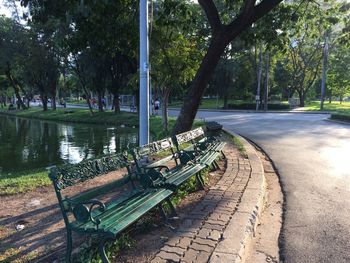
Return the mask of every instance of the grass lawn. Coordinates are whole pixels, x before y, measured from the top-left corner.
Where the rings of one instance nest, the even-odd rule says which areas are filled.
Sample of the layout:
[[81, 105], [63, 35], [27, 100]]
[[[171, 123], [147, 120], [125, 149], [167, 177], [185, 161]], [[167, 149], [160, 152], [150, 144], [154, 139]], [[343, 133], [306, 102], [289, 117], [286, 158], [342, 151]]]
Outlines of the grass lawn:
[[[109, 125], [118, 125], [116, 126], [124, 125], [127, 127], [138, 127], [138, 115], [134, 113], [129, 113], [123, 112], [117, 115], [110, 111], [100, 113], [96, 112], [92, 117], [90, 114], [88, 109], [58, 109], [55, 111], [49, 110], [45, 112], [38, 108], [33, 108], [23, 111], [15, 111], [9, 112], [6, 110], [0, 108], [0, 113], [21, 117], [47, 120], [54, 121], [60, 121], [78, 123]], [[30, 191], [37, 187], [51, 184], [45, 169], [39, 169], [34, 171], [23, 171], [19, 173], [11, 174], [0, 174], [0, 195], [12, 194]], [[166, 137], [166, 135], [163, 131], [162, 124], [160, 116], [154, 116], [150, 118], [150, 132], [156, 140]], [[169, 131], [171, 131], [177, 118], [169, 118]], [[195, 121], [193, 127], [198, 127], [204, 124], [203, 121]]]
[[[214, 98], [205, 98], [207, 99], [202, 99], [201, 103], [199, 107], [201, 109], [222, 109], [224, 105], [224, 100], [222, 99], [218, 99], [218, 100]], [[243, 104], [241, 103], [255, 104], [255, 101], [251, 101], [237, 100], [230, 99], [229, 101], [228, 99], [228, 104]], [[168, 107], [181, 107], [183, 103], [182, 101], [174, 101], [168, 105], [170, 106]], [[279, 102], [277, 103], [284, 104], [288, 104], [288, 101], [282, 101], [284, 102]], [[276, 103], [278, 102], [274, 102], [272, 103]]]
[[137, 114], [133, 113], [129, 113], [123, 112], [117, 115], [112, 111], [100, 112], [95, 112], [92, 116], [88, 109], [75, 109], [67, 108], [65, 109], [59, 108], [55, 111], [50, 109], [45, 112], [39, 108], [31, 108], [24, 111], [8, 111], [4, 109], [0, 110], [1, 112], [12, 115], [15, 115], [19, 117], [41, 119], [45, 120], [60, 121], [78, 123], [99, 124], [120, 125], [124, 125], [128, 127], [138, 126], [138, 118]]
[[[339, 103], [341, 102], [335, 101], [329, 104], [326, 100], [325, 102], [324, 105], [324, 110], [327, 111], [335, 111], [339, 112], [348, 113], [350, 114], [350, 102], [342, 102], [342, 104]], [[305, 107], [304, 108], [305, 110], [312, 111], [319, 111], [320, 109], [320, 101], [310, 101], [312, 102], [307, 102]]]
[[37, 187], [44, 186], [51, 184], [51, 182], [45, 169], [39, 169], [34, 171], [24, 171], [20, 173], [0, 175], [0, 195], [6, 195], [20, 193], [30, 191]]
[[[201, 109], [219, 109], [223, 108], [224, 104], [224, 100], [222, 99], [216, 100], [218, 99], [212, 98], [205, 98], [207, 99], [202, 99], [201, 103], [199, 107]], [[181, 107], [183, 103], [183, 101], [175, 101], [170, 104], [169, 103], [169, 107]], [[229, 104], [237, 103], [239, 102], [243, 102], [245, 101], [233, 100], [229, 100], [228, 103]]]

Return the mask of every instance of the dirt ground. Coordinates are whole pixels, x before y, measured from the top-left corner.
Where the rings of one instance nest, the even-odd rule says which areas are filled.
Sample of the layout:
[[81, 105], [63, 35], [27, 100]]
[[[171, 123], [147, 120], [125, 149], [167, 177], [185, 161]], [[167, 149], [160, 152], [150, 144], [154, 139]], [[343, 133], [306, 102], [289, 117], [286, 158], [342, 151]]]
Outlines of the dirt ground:
[[[35, 191], [21, 194], [6, 196], [0, 196], [0, 262], [60, 262], [64, 257], [66, 240], [64, 223], [59, 208], [53, 187], [49, 186], [36, 189]], [[152, 223], [145, 229], [137, 227], [142, 225], [142, 221], [129, 229], [128, 230], [130, 237], [136, 241], [132, 248], [121, 251], [118, 256], [112, 259], [113, 262], [148, 262], [168, 238], [174, 234], [173, 227], [181, 223], [181, 218], [194, 206], [202, 199], [205, 194], [206, 190], [201, 190], [190, 194], [182, 200], [177, 209], [180, 219], [171, 223], [171, 225], [165, 224], [155, 212], [149, 215]], [[108, 174], [69, 188], [65, 193], [69, 196], [102, 185], [115, 180], [125, 174], [125, 171], [116, 171]], [[225, 170], [225, 165], [224, 161], [219, 161], [220, 170], [210, 172], [210, 179], [208, 186], [215, 185]], [[73, 236], [75, 247], [79, 247], [79, 243], [85, 241], [86, 237]], [[105, 201], [121, 192], [108, 195], [101, 201]], [[120, 191], [129, 191], [127, 187]], [[231, 143], [228, 147], [234, 147]]]

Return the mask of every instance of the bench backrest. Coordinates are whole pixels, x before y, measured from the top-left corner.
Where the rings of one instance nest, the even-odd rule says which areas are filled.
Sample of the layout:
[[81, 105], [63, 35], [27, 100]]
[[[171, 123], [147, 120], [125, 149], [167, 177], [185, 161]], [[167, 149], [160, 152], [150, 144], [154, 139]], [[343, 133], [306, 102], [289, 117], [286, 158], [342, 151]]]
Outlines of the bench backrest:
[[[128, 159], [126, 154], [116, 154], [107, 156], [97, 159], [87, 160], [77, 164], [64, 165], [58, 167], [54, 166], [49, 168], [49, 176], [54, 186], [56, 194], [62, 213], [64, 221], [68, 228], [70, 224], [68, 213], [72, 213], [77, 220], [81, 222], [85, 222], [89, 220], [92, 208], [96, 205], [102, 207], [102, 203], [98, 201], [92, 201], [97, 197], [117, 187], [121, 187], [131, 182], [132, 186], [135, 187], [131, 179]], [[123, 168], [128, 168], [128, 175], [118, 179], [115, 181], [106, 185], [90, 189], [79, 193], [72, 197], [62, 197], [61, 190], [108, 173]], [[90, 209], [81, 202], [85, 202], [91, 200], [90, 204]], [[91, 221], [97, 224], [99, 223], [92, 220]]]
[[181, 144], [189, 142], [194, 142], [192, 141], [197, 140], [204, 137], [205, 136], [204, 131], [202, 127], [200, 127], [193, 130], [188, 131], [180, 134], [175, 135], [175, 142], [176, 146], [178, 149], [179, 151], [179, 148], [178, 148]]
[[164, 139], [147, 144], [140, 147], [132, 148], [131, 152], [133, 156], [137, 169], [139, 169], [143, 166], [142, 162], [146, 162], [145, 163], [149, 162], [149, 156], [151, 156], [159, 153], [163, 151], [170, 150], [172, 151], [173, 146], [173, 142], [171, 138], [170, 137]]
[[107, 156], [97, 159], [87, 160], [82, 162], [78, 164], [73, 164], [65, 165], [58, 167], [49, 167], [49, 176], [55, 187], [56, 191], [59, 191], [66, 188], [96, 177], [122, 168], [128, 168], [129, 164], [127, 160], [127, 156], [124, 154], [117, 154], [113, 155]]

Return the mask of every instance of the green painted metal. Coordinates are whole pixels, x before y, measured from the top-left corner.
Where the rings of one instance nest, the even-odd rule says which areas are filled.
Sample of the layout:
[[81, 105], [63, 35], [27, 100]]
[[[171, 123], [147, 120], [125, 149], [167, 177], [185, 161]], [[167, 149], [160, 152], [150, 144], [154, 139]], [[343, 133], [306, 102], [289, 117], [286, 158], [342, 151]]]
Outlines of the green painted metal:
[[[168, 138], [130, 150], [135, 163], [132, 163], [127, 153], [108, 156], [97, 159], [85, 161], [75, 165], [66, 165], [59, 167], [50, 167], [49, 176], [52, 180], [67, 230], [67, 246], [66, 261], [71, 263], [72, 243], [72, 231], [82, 234], [93, 234], [98, 236], [101, 240], [99, 247], [99, 252], [103, 262], [109, 262], [104, 249], [105, 241], [115, 238], [126, 228], [152, 209], [157, 207], [164, 217], [167, 217], [161, 205], [165, 200], [171, 208], [171, 216], [176, 216], [176, 211], [169, 198], [176, 191], [178, 187], [194, 175], [200, 188], [204, 188], [204, 181], [200, 174], [202, 170], [211, 165], [217, 168], [216, 159], [222, 151], [225, 144], [214, 137], [205, 137], [203, 129], [199, 128], [175, 138], [175, 144], [171, 138]], [[62, 197], [61, 190], [121, 168], [127, 168], [128, 174], [106, 185], [94, 188], [72, 197]], [[125, 186], [130, 183], [133, 190], [115, 198], [107, 204], [97, 200], [101, 193], [112, 192]], [[151, 160], [152, 156], [166, 150], [170, 150], [171, 155], [155, 162]], [[179, 144], [192, 142], [192, 145], [184, 150], [179, 151]], [[175, 166], [170, 169], [166, 165], [170, 160], [175, 160]], [[69, 215], [73, 214], [73, 221]]]
[[123, 168], [128, 166], [127, 156], [124, 154], [117, 154], [103, 157], [99, 159], [89, 160], [82, 162], [78, 164], [71, 165], [65, 165], [57, 168], [55, 172], [49, 174], [50, 178], [57, 187], [57, 189], [62, 190], [66, 188], [96, 177], [118, 169]]
[[[82, 234], [93, 234], [100, 238], [99, 252], [103, 262], [109, 262], [104, 250], [104, 244], [107, 239], [116, 238], [119, 233], [136, 221], [143, 215], [160, 204], [172, 195], [173, 191], [163, 188], [157, 188], [135, 187], [134, 181], [137, 179], [136, 175], [131, 173], [131, 164], [124, 153], [119, 155], [107, 156], [97, 159], [87, 161], [74, 165], [67, 165], [60, 167], [51, 167], [49, 170], [49, 176], [52, 180], [67, 230], [67, 241], [66, 262], [72, 262], [72, 231]], [[72, 197], [62, 197], [62, 190], [106, 173], [126, 167], [129, 174], [106, 185], [88, 190]], [[112, 192], [128, 184], [131, 184], [133, 188], [131, 192], [124, 194], [105, 204], [96, 198], [108, 192]], [[69, 215], [73, 215], [74, 221]]]

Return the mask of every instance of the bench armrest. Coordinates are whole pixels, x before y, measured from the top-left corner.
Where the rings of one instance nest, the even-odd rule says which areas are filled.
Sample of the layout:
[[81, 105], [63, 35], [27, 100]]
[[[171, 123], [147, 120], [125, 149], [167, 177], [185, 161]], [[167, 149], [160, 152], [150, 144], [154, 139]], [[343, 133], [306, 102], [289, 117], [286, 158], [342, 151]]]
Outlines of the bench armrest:
[[146, 173], [151, 170], [154, 169], [160, 172], [162, 169], [165, 169], [166, 172], [170, 172], [168, 171], [170, 170], [168, 166], [164, 165], [155, 165], [157, 166], [148, 167], [144, 167]]
[[144, 168], [143, 172], [141, 173], [137, 173], [137, 177], [139, 178], [141, 185], [145, 188], [152, 188], [156, 187], [159, 183], [164, 182], [166, 179], [164, 175], [162, 174], [161, 170], [163, 168], [165, 168], [167, 172], [170, 169], [166, 166], [162, 166], [161, 169], [157, 169], [155, 168]]
[[78, 222], [85, 223], [89, 221], [96, 225], [97, 229], [100, 223], [101, 223], [100, 219], [96, 218], [95, 219], [93, 213], [95, 206], [101, 212], [105, 211], [106, 207], [104, 203], [96, 199], [92, 199], [87, 201], [77, 202], [68, 198], [67, 198], [63, 201], [66, 202], [70, 209], [69, 210], [73, 213], [74, 217]]
[[179, 155], [180, 163], [184, 165], [189, 164], [187, 163], [192, 162], [196, 163], [197, 162], [196, 157], [199, 153], [197, 150], [183, 150], [179, 152]]

